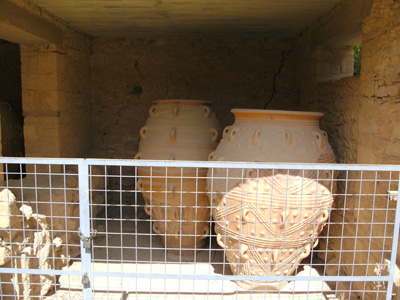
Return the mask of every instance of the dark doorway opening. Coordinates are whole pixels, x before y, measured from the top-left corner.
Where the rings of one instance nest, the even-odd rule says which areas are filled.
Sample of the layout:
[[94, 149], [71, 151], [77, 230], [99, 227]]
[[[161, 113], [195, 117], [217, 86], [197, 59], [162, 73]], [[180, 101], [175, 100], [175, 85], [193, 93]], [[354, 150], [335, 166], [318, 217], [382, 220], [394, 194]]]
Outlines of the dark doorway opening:
[[[8, 157], [23, 157], [25, 154], [24, 150], [23, 119], [22, 97], [21, 76], [20, 45], [0, 39], [0, 103], [1, 133], [1, 156]], [[8, 164], [2, 167], [4, 172], [6, 172], [9, 179], [19, 179], [25, 172], [25, 166], [18, 164]]]

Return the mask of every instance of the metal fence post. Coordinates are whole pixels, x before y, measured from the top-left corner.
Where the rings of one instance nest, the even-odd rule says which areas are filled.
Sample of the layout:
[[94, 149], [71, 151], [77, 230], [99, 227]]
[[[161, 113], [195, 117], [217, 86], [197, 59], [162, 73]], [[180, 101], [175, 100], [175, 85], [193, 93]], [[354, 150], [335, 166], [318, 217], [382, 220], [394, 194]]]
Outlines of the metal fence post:
[[78, 165], [79, 183], [79, 196], [80, 218], [81, 251], [82, 278], [83, 292], [83, 299], [88, 300], [92, 300], [92, 289], [90, 280], [91, 264], [91, 249], [86, 244], [87, 240], [90, 236], [90, 214], [89, 191], [89, 179], [88, 164], [86, 160], [81, 160]]
[[[396, 265], [397, 251], [399, 239], [398, 240], [400, 228], [400, 202], [397, 196], [396, 210], [396, 214], [394, 223], [393, 240], [392, 244], [391, 261], [387, 291], [386, 299], [391, 300], [392, 298], [393, 288], [393, 284], [395, 273]], [[398, 189], [397, 194], [398, 195], [400, 195], [400, 174], [399, 172], [398, 185]]]

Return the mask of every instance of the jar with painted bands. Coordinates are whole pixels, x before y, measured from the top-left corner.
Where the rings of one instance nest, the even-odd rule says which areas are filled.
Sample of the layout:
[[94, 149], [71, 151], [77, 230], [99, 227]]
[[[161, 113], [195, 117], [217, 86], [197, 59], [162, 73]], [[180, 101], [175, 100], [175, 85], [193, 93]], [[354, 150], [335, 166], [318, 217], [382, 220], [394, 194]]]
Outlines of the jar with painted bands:
[[[318, 237], [329, 216], [336, 191], [335, 173], [330, 170], [242, 169], [210, 169], [208, 173], [207, 189], [211, 200], [218, 244], [225, 249], [226, 257], [232, 271], [235, 275], [276, 276], [289, 276], [295, 271], [301, 260], [308, 256], [313, 248], [317, 245]], [[232, 109], [235, 119], [234, 125], [224, 128], [222, 139], [216, 150], [209, 155], [209, 161], [230, 161], [300, 163], [335, 163], [335, 157], [328, 141], [327, 134], [319, 128], [319, 121], [323, 113], [241, 109]], [[237, 281], [239, 286], [248, 289], [282, 288], [287, 282], [279, 281], [249, 281]]]

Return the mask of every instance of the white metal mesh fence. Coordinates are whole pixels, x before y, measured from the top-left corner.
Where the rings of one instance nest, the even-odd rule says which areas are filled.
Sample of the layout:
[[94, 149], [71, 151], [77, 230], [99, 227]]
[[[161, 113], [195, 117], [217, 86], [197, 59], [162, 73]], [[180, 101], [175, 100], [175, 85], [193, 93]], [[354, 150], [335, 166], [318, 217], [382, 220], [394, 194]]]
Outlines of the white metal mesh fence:
[[[4, 180], [0, 187], [0, 255], [1, 299], [171, 299], [391, 299], [396, 267], [399, 220], [397, 198], [400, 166], [317, 165], [170, 161], [54, 159], [1, 159], [5, 164]], [[21, 163], [21, 179], [8, 179], [7, 163]]]

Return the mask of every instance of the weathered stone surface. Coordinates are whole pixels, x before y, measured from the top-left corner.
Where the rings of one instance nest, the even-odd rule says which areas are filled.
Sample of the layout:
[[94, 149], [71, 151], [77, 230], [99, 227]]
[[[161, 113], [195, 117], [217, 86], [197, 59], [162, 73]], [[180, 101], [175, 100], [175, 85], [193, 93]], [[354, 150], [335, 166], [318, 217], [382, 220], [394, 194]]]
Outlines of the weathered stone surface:
[[144, 125], [152, 100], [165, 99], [196, 99], [212, 101], [218, 118], [223, 126], [233, 123], [233, 115], [228, 111], [232, 108], [263, 108], [265, 104], [271, 100], [267, 108], [273, 109], [282, 108], [291, 109], [295, 96], [293, 89], [293, 59], [290, 41], [255, 39], [209, 39], [150, 38], [146, 39], [97, 39], [92, 42], [93, 54], [90, 59], [91, 63], [92, 97], [92, 148], [95, 156], [133, 158], [137, 151], [140, 128]]
[[[21, 69], [23, 110], [26, 115], [24, 127], [25, 141], [25, 156], [64, 157], [84, 157], [89, 148], [90, 132], [90, 110], [89, 106], [91, 94], [90, 81], [90, 40], [87, 35], [71, 27], [64, 21], [53, 16], [30, 1], [20, 0], [11, 0], [12, 3], [26, 11], [33, 17], [38, 17], [62, 33], [62, 41], [59, 42], [29, 45], [21, 42]], [[55, 129], [49, 132], [40, 131], [39, 127], [47, 127]]]
[[[57, 238], [52, 241], [52, 236], [46, 216], [32, 213], [32, 207], [28, 206], [24, 204], [19, 211], [16, 204], [19, 202], [11, 191], [7, 189], [3, 189], [0, 193], [0, 267], [28, 268], [49, 269], [59, 269], [66, 265], [68, 261], [66, 253], [66, 249], [61, 238]], [[12, 299], [14, 295], [18, 295], [29, 300], [31, 296], [38, 295], [46, 295], [55, 284], [55, 277], [53, 276], [22, 274], [2, 274], [2, 279], [1, 288], [4, 295], [5, 299]], [[23, 229], [31, 229], [26, 231], [22, 234]]]
[[[330, 28], [331, 24], [329, 20], [335, 15], [335, 10], [322, 17], [299, 37], [295, 44], [299, 46], [295, 51], [298, 56], [296, 71], [298, 77], [299, 101], [297, 107], [301, 109], [314, 109], [326, 113], [321, 125], [327, 131], [332, 145], [340, 162], [347, 163], [376, 164], [400, 164], [399, 142], [400, 115], [399, 104], [400, 78], [400, 51], [398, 42], [400, 33], [400, 5], [399, 1], [383, 0], [375, 0], [358, 33], [358, 42], [362, 42], [362, 52], [361, 75], [330, 82], [315, 84], [318, 74], [332, 71], [331, 65], [323, 61], [318, 67], [318, 56], [322, 50], [329, 52], [334, 45], [330, 45], [330, 49], [325, 49], [323, 45], [316, 50], [309, 46], [311, 38], [315, 32], [321, 32], [320, 28]], [[349, 178], [358, 180], [363, 179], [362, 188], [358, 182], [349, 183], [347, 187], [339, 187], [339, 193], [346, 191], [355, 197], [347, 196], [346, 201], [340, 196], [336, 201], [337, 207], [346, 209], [342, 211], [334, 211], [331, 217], [330, 236], [328, 244], [322, 238], [320, 248], [329, 250], [318, 254], [324, 261], [333, 262], [333, 266], [327, 265], [327, 274], [333, 274], [339, 271], [346, 275], [376, 275], [373, 267], [383, 259], [379, 249], [386, 248], [385, 259], [390, 254], [391, 240], [382, 238], [392, 234], [393, 226], [384, 223], [393, 223], [395, 202], [388, 202], [386, 195], [388, 190], [397, 190], [398, 175], [382, 172], [361, 175], [357, 172], [350, 172]], [[368, 289], [372, 291], [378, 290], [376, 284], [355, 282], [351, 288], [361, 290]], [[364, 299], [376, 299], [376, 294], [372, 292], [358, 295]], [[358, 253], [371, 251], [369, 255], [354, 255], [354, 251]], [[318, 90], [314, 98], [305, 98], [309, 95], [314, 96], [310, 90]], [[352, 5], [351, 1], [345, 0], [337, 8], [348, 4]], [[367, 264], [371, 267], [367, 268], [360, 265], [352, 264]], [[339, 270], [335, 264], [340, 262], [342, 266]], [[303, 80], [311, 76], [314, 80]], [[383, 292], [378, 298], [386, 297]], [[350, 20], [341, 20], [344, 24]], [[374, 182], [375, 175], [379, 180]], [[396, 263], [400, 262], [399, 254]], [[309, 57], [301, 61], [301, 57]], [[347, 297], [343, 292], [343, 299]], [[361, 192], [362, 196], [356, 196]]]
[[18, 210], [16, 203], [16, 199], [13, 193], [10, 190], [4, 189], [0, 193], [0, 242], [4, 242], [8, 243], [14, 240], [15, 236], [20, 233], [19, 231], [22, 227], [22, 219]]
[[[367, 163], [400, 164], [400, 120], [399, 100], [400, 86], [400, 2], [389, 0], [356, 1], [346, 0], [302, 32], [294, 42], [258, 39], [231, 40], [158, 38], [128, 39], [99, 39], [91, 41], [84, 35], [68, 28], [63, 22], [34, 6], [32, 1], [14, 0], [10, 1], [61, 27], [65, 36], [62, 45], [21, 46], [24, 111], [33, 113], [25, 117], [25, 145], [28, 156], [86, 156], [91, 144], [93, 155], [104, 157], [133, 157], [137, 149], [139, 128], [143, 125], [151, 100], [166, 98], [195, 98], [213, 101], [217, 114], [225, 126], [234, 119], [228, 112], [233, 107], [261, 108], [271, 100], [267, 108], [323, 111], [325, 115], [321, 127], [327, 131], [340, 163]], [[366, 210], [358, 213], [359, 208], [393, 208], [393, 203], [387, 204], [385, 197], [364, 196], [358, 201], [358, 197], [336, 198], [336, 206], [345, 210], [346, 215], [334, 212], [331, 219], [339, 223], [345, 221], [344, 225], [332, 224], [328, 244], [322, 238], [320, 247], [330, 250], [323, 259], [335, 262], [341, 249], [348, 250], [341, 255], [341, 264], [351, 264], [354, 260], [354, 250], [378, 249], [379, 243], [389, 250], [389, 240], [382, 241], [381, 237], [393, 227], [380, 225], [362, 225], [360, 229], [377, 238], [371, 243], [365, 238], [354, 239], [341, 237], [342, 228], [346, 237], [355, 236], [353, 223], [361, 222], [376, 222], [393, 221], [393, 216], [377, 210], [373, 214]], [[66, 195], [48, 187], [45, 179], [38, 179], [45, 189], [40, 191], [38, 199], [26, 192], [26, 204], [34, 203], [32, 211], [24, 209], [27, 219], [35, 221], [34, 215], [52, 212], [62, 221], [51, 220], [50, 226], [65, 232], [56, 238], [59, 245], [63, 245], [63, 238], [79, 224], [71, 217], [65, 226], [66, 216], [75, 216], [77, 204], [76, 190], [69, 189]], [[350, 36], [353, 41], [362, 42], [362, 67], [360, 76], [338, 79], [337, 75], [349, 74], [351, 67], [349, 51], [339, 53]], [[375, 274], [373, 269], [344, 267], [340, 270], [335, 268], [326, 272], [345, 274]], [[108, 187], [118, 200], [120, 195], [117, 191], [121, 184], [127, 188], [131, 183], [110, 180]], [[381, 181], [376, 184], [377, 193], [385, 194], [389, 186], [383, 182], [389, 178], [389, 174], [379, 174]], [[359, 185], [350, 182], [346, 190], [348, 194], [360, 192]], [[363, 184], [362, 193], [374, 194], [373, 184]], [[390, 189], [396, 189], [397, 174], [391, 174], [392, 182]], [[318, 76], [327, 75], [330, 82], [318, 82]], [[102, 192], [92, 198], [97, 203], [102, 203]], [[375, 255], [370, 255], [371, 266], [380, 259]], [[131, 194], [124, 198], [124, 205], [133, 200]], [[350, 171], [349, 177], [355, 179], [361, 178]], [[34, 251], [26, 248], [26, 255], [31, 256]], [[350, 31], [341, 33], [347, 24]], [[69, 203], [60, 208], [67, 198]], [[343, 16], [338, 25], [337, 16]], [[355, 22], [348, 16], [357, 16]], [[47, 115], [43, 111], [59, 114]], [[375, 285], [366, 285], [373, 290]], [[6, 258], [2, 263], [9, 265]], [[361, 289], [365, 286], [354, 284]], [[357, 257], [357, 262], [364, 262]]]
[[[47, 175], [28, 176], [22, 180], [8, 180], [9, 189], [5, 189], [0, 192], [0, 248], [0, 266], [9, 268], [12, 264], [16, 268], [27, 268], [48, 270], [55, 269], [60, 269], [66, 265], [71, 257], [76, 256], [79, 252], [80, 239], [77, 233], [79, 225], [79, 196], [77, 188], [78, 183], [77, 176], [72, 174], [45, 176]], [[56, 283], [56, 277], [48, 275], [18, 274], [6, 274], [2, 279], [2, 291], [9, 295], [18, 295], [27, 300], [32, 296], [44, 296], [49, 293]], [[102, 168], [92, 167], [92, 174], [98, 176], [90, 183], [93, 190], [93, 204], [104, 204], [104, 181]], [[92, 206], [92, 213], [97, 215], [103, 206]], [[12, 241], [13, 247], [8, 246]]]

